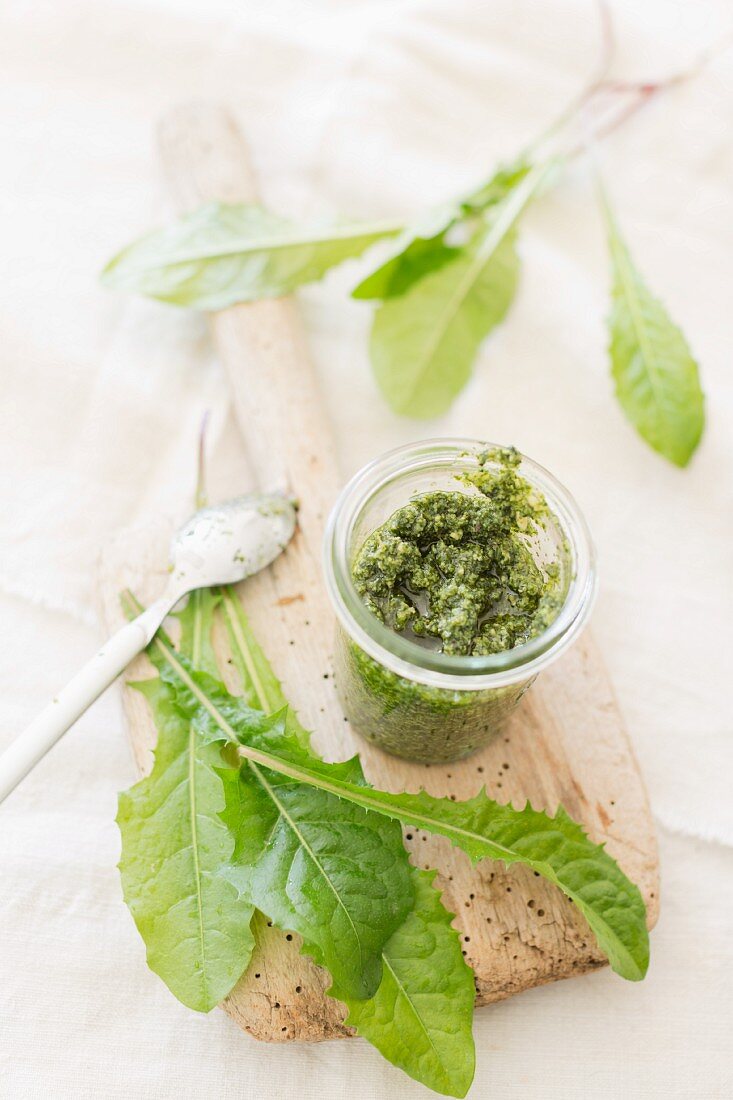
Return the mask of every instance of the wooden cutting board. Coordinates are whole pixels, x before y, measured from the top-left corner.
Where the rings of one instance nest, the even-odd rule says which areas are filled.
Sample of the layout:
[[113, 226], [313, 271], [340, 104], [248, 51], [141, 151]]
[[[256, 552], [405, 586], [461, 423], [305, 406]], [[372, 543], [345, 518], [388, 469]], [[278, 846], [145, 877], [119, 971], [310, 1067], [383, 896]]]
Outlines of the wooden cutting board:
[[[314, 744], [326, 759], [341, 759], [359, 750], [367, 776], [375, 785], [396, 791], [426, 788], [431, 794], [469, 798], [485, 784], [490, 796], [522, 806], [526, 800], [553, 813], [560, 802], [619, 862], [644, 895], [651, 928], [658, 914], [658, 866], [654, 832], [643, 782], [598, 650], [588, 633], [537, 681], [504, 731], [491, 745], [468, 759], [451, 765], [413, 765], [389, 756], [353, 736], [338, 707], [331, 672], [333, 621], [320, 574], [322, 527], [339, 485], [330, 434], [293, 302], [280, 300], [234, 307], [211, 317], [214, 340], [228, 373], [243, 444], [241, 489], [289, 484], [301, 502], [298, 531], [290, 547], [271, 568], [240, 586], [240, 596], [256, 633], [304, 724], [315, 732]], [[437, 882], [464, 941], [464, 952], [475, 973], [479, 1006], [546, 982], [584, 973], [605, 964], [582, 917], [563, 894], [526, 869], [486, 861], [475, 867], [445, 840], [406, 829], [406, 843], [416, 866], [439, 869]], [[300, 954], [298, 936], [287, 937], [260, 919], [259, 944], [252, 965], [222, 1006], [248, 1032], [264, 1041], [318, 1040], [348, 1036], [343, 1006], [325, 996], [329, 976]], [[208, 200], [251, 201], [257, 197], [245, 145], [231, 117], [218, 107], [194, 106], [177, 109], [163, 121], [159, 136], [162, 159], [178, 208], [184, 211]], [[147, 602], [164, 587], [171, 525], [158, 524], [153, 528], [121, 534], [103, 556], [100, 590], [104, 624], [112, 630], [121, 622], [117, 595], [126, 585]], [[124, 704], [137, 767], [141, 775], [151, 768], [155, 732], [143, 696], [124, 688]], [[148, 673], [144, 656], [129, 670], [132, 680]], [[223, 630], [215, 644], [226, 668], [227, 645]]]

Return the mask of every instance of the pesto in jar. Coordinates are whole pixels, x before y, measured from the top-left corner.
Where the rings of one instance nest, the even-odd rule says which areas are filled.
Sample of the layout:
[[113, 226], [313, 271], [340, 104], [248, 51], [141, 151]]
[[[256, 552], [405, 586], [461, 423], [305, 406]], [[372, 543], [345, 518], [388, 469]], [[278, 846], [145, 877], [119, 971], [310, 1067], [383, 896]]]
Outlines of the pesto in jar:
[[562, 604], [558, 563], [539, 565], [527, 542], [548, 516], [547, 501], [517, 472], [521, 457], [513, 447], [486, 451], [478, 456], [478, 468], [461, 476], [463, 483], [479, 492], [438, 491], [422, 494], [400, 508], [364, 542], [352, 567], [355, 588], [366, 605], [379, 620], [397, 633], [453, 656], [484, 656], [508, 650], [539, 635], [553, 622]]
[[[365, 537], [352, 559], [350, 570], [357, 596], [383, 625], [404, 639], [454, 658], [487, 656], [508, 651], [540, 635], [555, 620], [563, 604], [569, 581], [569, 550], [561, 526], [541, 493], [518, 472], [523, 457], [513, 448], [491, 448], [475, 454], [456, 454], [456, 473], [444, 486], [415, 494]], [[337, 627], [336, 685], [346, 718], [363, 737], [395, 755], [425, 763], [450, 761], [466, 756], [490, 741], [535, 678], [531, 673], [496, 686], [449, 688], [425, 680], [416, 661], [414, 679], [407, 671], [401, 675], [365, 651], [341, 626]]]

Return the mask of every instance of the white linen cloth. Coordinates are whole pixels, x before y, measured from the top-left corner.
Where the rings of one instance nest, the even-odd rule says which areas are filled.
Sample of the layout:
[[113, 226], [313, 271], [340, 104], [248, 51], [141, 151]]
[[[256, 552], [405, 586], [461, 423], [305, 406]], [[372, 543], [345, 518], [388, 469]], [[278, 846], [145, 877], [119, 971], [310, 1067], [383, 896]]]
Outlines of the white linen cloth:
[[[0, 601], [4, 641], [0, 663], [0, 745], [9, 742], [100, 641], [93, 598], [95, 561], [109, 534], [156, 511], [185, 511], [192, 492], [194, 435], [204, 408], [213, 409], [214, 463], [224, 469], [233, 427], [225, 381], [198, 316], [104, 292], [96, 274], [115, 249], [170, 214], [153, 149], [153, 122], [171, 104], [197, 96], [224, 101], [236, 111], [251, 144], [264, 198], [272, 208], [294, 215], [406, 216], [472, 185], [547, 123], [589, 76], [598, 47], [596, 9], [582, 0], [268, 0], [27, 0], [9, 0], [0, 9], [0, 355], [2, 364]], [[663, 898], [648, 980], [635, 987], [605, 972], [530, 992], [476, 1014], [478, 1069], [471, 1097], [722, 1098], [733, 1094], [730, 1038], [733, 829], [730, 666], [733, 433], [730, 338], [732, 54], [727, 54], [696, 80], [667, 93], [604, 144], [602, 162], [620, 220], [639, 265], [686, 332], [702, 366], [709, 423], [700, 451], [684, 473], [669, 467], [637, 439], [612, 399], [604, 348], [608, 266], [590, 179], [581, 164], [528, 214], [522, 231], [523, 278], [512, 316], [482, 351], [473, 381], [444, 420], [425, 426], [391, 416], [374, 388], [366, 356], [367, 308], [346, 298], [363, 265], [351, 264], [301, 295], [307, 329], [337, 438], [344, 477], [380, 450], [426, 434], [460, 434], [513, 442], [557, 473], [579, 498], [598, 542], [602, 583], [594, 624], [649, 786], [662, 853]], [[427, 1095], [362, 1042], [266, 1046], [247, 1038], [220, 1011], [202, 1018], [181, 1007], [145, 967], [143, 948], [121, 899], [114, 797], [133, 775], [115, 692], [104, 697], [0, 810], [0, 1094], [12, 1098], [371, 1098]], [[657, 77], [687, 67], [699, 51], [731, 30], [727, 1], [614, 0], [620, 76]]]

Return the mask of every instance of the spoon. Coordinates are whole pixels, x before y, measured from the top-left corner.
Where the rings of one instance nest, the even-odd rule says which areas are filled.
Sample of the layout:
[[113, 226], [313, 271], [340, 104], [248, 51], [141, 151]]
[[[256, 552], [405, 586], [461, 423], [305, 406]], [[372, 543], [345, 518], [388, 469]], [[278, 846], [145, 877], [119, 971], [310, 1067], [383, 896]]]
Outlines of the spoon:
[[30, 725], [15, 740], [0, 758], [0, 803], [97, 698], [150, 642], [167, 615], [181, 599], [195, 589], [236, 583], [259, 571], [276, 559], [289, 541], [295, 529], [295, 507], [290, 500], [278, 494], [248, 494], [218, 505], [200, 509], [179, 529], [172, 542], [170, 575], [163, 594], [150, 607], [120, 629], [76, 675]]

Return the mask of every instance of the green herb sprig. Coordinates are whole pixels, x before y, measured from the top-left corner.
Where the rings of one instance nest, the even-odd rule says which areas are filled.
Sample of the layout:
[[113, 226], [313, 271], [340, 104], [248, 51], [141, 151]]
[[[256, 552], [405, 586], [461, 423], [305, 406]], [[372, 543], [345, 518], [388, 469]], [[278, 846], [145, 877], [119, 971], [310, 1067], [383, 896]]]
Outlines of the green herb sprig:
[[[420, 794], [391, 794], [370, 787], [357, 759], [326, 765], [310, 748], [308, 736], [292, 712], [233, 591], [195, 593], [182, 613], [179, 649], [161, 631], [148, 651], [159, 675], [139, 685], [152, 710], [159, 736], [152, 773], [120, 796], [118, 820], [122, 836], [121, 872], [125, 899], [146, 944], [149, 965], [185, 1005], [207, 1012], [230, 992], [248, 966], [256, 940], [258, 910], [283, 931], [300, 933], [304, 951], [331, 972], [330, 995], [346, 1004], [349, 1023], [393, 1063], [437, 1092], [464, 1097], [473, 1077], [474, 1053], [471, 1025], [474, 996], [473, 975], [462, 956], [458, 937], [430, 874], [410, 866], [399, 823], [444, 835], [474, 859], [490, 858], [524, 863], [558, 886], [575, 901], [615, 971], [630, 980], [642, 979], [648, 966], [648, 937], [642, 896], [602, 847], [595, 845], [561, 808], [554, 816], [495, 803], [484, 792], [463, 804]], [[219, 681], [210, 632], [218, 616], [224, 618], [243, 695], [230, 695]]]
[[[516, 246], [518, 227], [525, 212], [579, 154], [625, 121], [660, 92], [698, 73], [714, 54], [710, 50], [688, 71], [658, 82], [623, 82], [607, 77], [614, 41], [604, 5], [604, 55], [598, 74], [553, 123], [510, 164], [501, 167], [471, 193], [425, 213], [406, 226], [395, 222], [300, 227], [257, 206], [211, 203], [122, 250], [104, 269], [102, 281], [110, 287], [139, 293], [178, 305], [213, 311], [240, 302], [285, 295], [324, 276], [334, 266], [360, 255], [377, 243], [393, 239], [392, 252], [351, 292], [355, 299], [376, 301], [370, 340], [370, 356], [376, 383], [390, 407], [401, 415], [431, 419], [444, 413], [469, 380], [481, 342], [507, 315], [519, 285], [520, 261]], [[644, 440], [671, 463], [685, 467], [696, 450], [704, 429], [704, 402], [698, 366], [681, 331], [640, 278], [605, 198], [601, 205], [607, 226], [612, 272], [612, 306], [609, 320], [611, 373], [622, 410]], [[579, 120], [585, 125], [582, 141], [572, 140], [572, 129]]]

